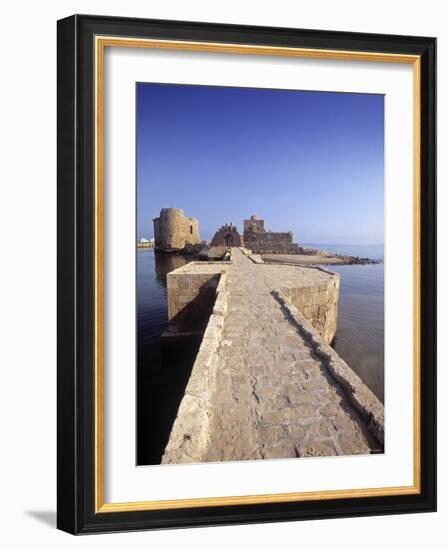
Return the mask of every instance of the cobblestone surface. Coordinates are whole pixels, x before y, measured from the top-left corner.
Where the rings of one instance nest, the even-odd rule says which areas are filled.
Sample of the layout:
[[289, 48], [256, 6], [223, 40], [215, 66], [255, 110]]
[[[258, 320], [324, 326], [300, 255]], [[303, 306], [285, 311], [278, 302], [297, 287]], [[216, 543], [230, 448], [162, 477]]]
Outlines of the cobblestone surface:
[[227, 279], [227, 311], [224, 322], [222, 339], [217, 352], [219, 367], [216, 374], [216, 390], [212, 400], [207, 449], [202, 461], [214, 461], [364, 454], [383, 450], [367, 430], [364, 422], [335, 381], [329, 375], [324, 365], [289, 318], [271, 292], [278, 283], [279, 272], [288, 287], [288, 276], [292, 285], [299, 274], [302, 286], [310, 276], [310, 284], [316, 285], [316, 277], [328, 278], [328, 274], [312, 272], [312, 276], [307, 268], [291, 267], [291, 274], [285, 272], [286, 266], [258, 265], [253, 263], [238, 249], [232, 249], [233, 264]]

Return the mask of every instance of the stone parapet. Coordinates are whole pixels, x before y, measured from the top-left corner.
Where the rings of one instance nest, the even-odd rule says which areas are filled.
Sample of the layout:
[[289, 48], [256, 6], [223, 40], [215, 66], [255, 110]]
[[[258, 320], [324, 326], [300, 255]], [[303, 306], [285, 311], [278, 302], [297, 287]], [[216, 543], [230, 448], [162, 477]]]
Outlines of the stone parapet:
[[167, 276], [168, 309], [169, 329], [170, 333], [194, 332], [203, 331], [206, 327], [211, 314], [218, 284], [222, 273], [226, 271], [226, 263], [222, 262], [191, 262], [184, 266], [171, 272]]
[[225, 315], [227, 310], [226, 280], [228, 275], [224, 272], [219, 275], [219, 282], [216, 288], [216, 299], [192, 370], [191, 375], [178, 411], [162, 460], [163, 464], [201, 462], [208, 447], [210, 432], [209, 426], [210, 422], [212, 401], [216, 390], [216, 377], [218, 358], [217, 351], [221, 341]]
[[[300, 266], [301, 269], [307, 270], [316, 270], [328, 274], [330, 277], [323, 282], [313, 285], [288, 284], [288, 286], [277, 285], [282, 293], [286, 295], [291, 303], [300, 310], [304, 317], [311, 322], [314, 327], [318, 330], [324, 341], [330, 344], [333, 340], [336, 334], [337, 328], [338, 308], [340, 281], [340, 274], [320, 266], [309, 265], [307, 266]], [[278, 266], [279, 265], [297, 268], [297, 264], [291, 263], [286, 263], [278, 264], [274, 262], [269, 262], [264, 260], [259, 256], [251, 254], [249, 250], [246, 254], [254, 263], [262, 263], [266, 265]]]
[[323, 340], [328, 344], [332, 342], [336, 334], [337, 327], [338, 305], [340, 280], [339, 274], [335, 274], [335, 276], [331, 278], [324, 284], [314, 286], [300, 287], [282, 287], [282, 293], [287, 296], [292, 305], [294, 305], [319, 333]]
[[384, 406], [373, 393], [330, 345], [324, 341], [319, 332], [291, 302], [289, 298], [280, 291], [274, 291], [274, 294], [310, 344], [318, 357], [322, 359], [330, 375], [343, 389], [351, 403], [364, 419], [368, 429], [379, 443], [384, 447]]

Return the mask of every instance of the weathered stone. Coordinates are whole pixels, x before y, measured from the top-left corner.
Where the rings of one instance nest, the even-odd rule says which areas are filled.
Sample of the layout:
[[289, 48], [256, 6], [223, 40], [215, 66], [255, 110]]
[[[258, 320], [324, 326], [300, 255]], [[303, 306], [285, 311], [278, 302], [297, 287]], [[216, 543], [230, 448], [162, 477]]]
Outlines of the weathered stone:
[[262, 455], [264, 459], [278, 459], [293, 458], [297, 457], [297, 452], [294, 443], [290, 441], [286, 441], [281, 443], [274, 447], [262, 448]]
[[262, 413], [261, 418], [262, 422], [269, 424], [280, 424], [282, 425], [287, 423], [287, 416], [284, 411], [276, 410], [272, 410], [274, 411], [270, 411]]
[[351, 431], [356, 430], [357, 425], [355, 421], [347, 415], [339, 415], [341, 416], [336, 416], [334, 419], [334, 424], [338, 432], [347, 431]]
[[[271, 253], [293, 254], [299, 253], [302, 249], [298, 244], [292, 242], [293, 236], [291, 232], [278, 232], [266, 231], [264, 225], [264, 220], [262, 220], [256, 215], [252, 215], [249, 220], [244, 220], [244, 239], [245, 247], [253, 252], [267, 254]], [[263, 262], [259, 256], [259, 261]], [[255, 256], [251, 254], [251, 257]]]
[[327, 417], [333, 417], [339, 414], [340, 412], [340, 407], [338, 403], [331, 403], [323, 406], [319, 408], [319, 413], [324, 416]]
[[229, 224], [225, 224], [216, 232], [213, 238], [211, 243], [212, 247], [238, 247], [242, 245], [242, 240], [240, 235], [235, 225]]
[[313, 402], [313, 395], [309, 392], [303, 391], [298, 385], [292, 384], [287, 384], [284, 389], [285, 395], [287, 396], [289, 401], [293, 406], [301, 404], [308, 404]]
[[309, 379], [301, 383], [299, 387], [301, 391], [310, 393], [311, 392], [315, 392], [319, 390], [325, 390], [329, 388], [330, 384], [328, 380], [323, 376], [321, 376], [311, 380]]
[[208, 424], [208, 415], [205, 408], [206, 404], [194, 396], [190, 395], [185, 395], [181, 403], [175, 423], [176, 425], [172, 431], [166, 451], [170, 451], [184, 449], [188, 453], [190, 449], [194, 449], [193, 454], [198, 455], [198, 451], [204, 450], [207, 444], [208, 432], [203, 429], [204, 424]]
[[307, 432], [307, 431], [304, 426], [303, 426], [299, 424], [288, 425], [288, 430], [290, 435], [292, 439], [296, 441], [300, 440], [304, 438]]
[[313, 404], [305, 404], [294, 407], [295, 417], [297, 420], [301, 420], [317, 418], [320, 416], [319, 409], [318, 410], [319, 403], [315, 403]]
[[333, 436], [337, 432], [337, 428], [333, 422], [323, 421], [319, 421], [312, 424], [309, 428], [309, 436], [314, 439], [324, 438]]
[[260, 438], [262, 445], [269, 447], [271, 446], [275, 446], [280, 440], [286, 436], [287, 432], [286, 427], [282, 425], [270, 425], [262, 424], [256, 427], [259, 430]]
[[338, 442], [343, 454], [345, 455], [366, 454], [370, 452], [371, 448], [366, 438], [358, 431], [354, 431], [350, 433], [342, 433], [338, 435]]
[[317, 457], [332, 456], [336, 456], [337, 454], [336, 448], [332, 442], [328, 441], [324, 443], [319, 441], [309, 440], [302, 444], [297, 446], [297, 450], [298, 456], [303, 457]]
[[188, 245], [193, 245], [200, 242], [199, 233], [199, 224], [196, 218], [185, 218], [183, 210], [175, 208], [163, 208], [158, 218], [153, 219], [154, 228], [155, 250], [170, 251], [182, 250]]

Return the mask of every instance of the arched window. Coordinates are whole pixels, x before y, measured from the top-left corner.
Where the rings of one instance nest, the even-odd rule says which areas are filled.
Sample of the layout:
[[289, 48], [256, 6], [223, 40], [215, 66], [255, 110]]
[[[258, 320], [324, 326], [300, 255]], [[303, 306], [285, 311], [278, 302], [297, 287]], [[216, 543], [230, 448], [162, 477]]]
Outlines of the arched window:
[[194, 226], [190, 225], [190, 233], [192, 236], [193, 232], [193, 227]]

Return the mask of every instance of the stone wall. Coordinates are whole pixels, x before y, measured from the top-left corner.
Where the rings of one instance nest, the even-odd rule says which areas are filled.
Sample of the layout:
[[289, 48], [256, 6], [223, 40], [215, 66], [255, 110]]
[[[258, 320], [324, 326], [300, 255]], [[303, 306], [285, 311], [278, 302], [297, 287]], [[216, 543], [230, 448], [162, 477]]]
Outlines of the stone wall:
[[257, 254], [302, 254], [302, 249], [297, 243], [293, 243], [270, 241], [266, 241], [259, 239], [261, 240], [249, 242], [244, 241], [245, 246], [250, 249]]
[[169, 324], [169, 333], [175, 334], [180, 333], [204, 331], [206, 327], [212, 312], [221, 272], [226, 270], [222, 262], [210, 262], [206, 264], [199, 262], [192, 262], [166, 275], [167, 277], [168, 314]]
[[337, 328], [338, 304], [340, 280], [339, 274], [335, 274], [335, 277], [329, 279], [327, 283], [322, 285], [316, 285], [315, 287], [285, 288], [280, 289], [288, 299], [319, 332], [324, 341], [329, 344], [333, 341]]
[[244, 240], [246, 245], [253, 242], [262, 242], [274, 245], [280, 243], [292, 243], [293, 236], [291, 232], [262, 232], [244, 231]]
[[245, 230], [244, 235], [244, 247], [251, 249], [254, 253], [261, 254], [300, 254], [302, 249], [298, 244], [292, 242], [293, 236], [291, 232], [273, 232], [267, 231], [259, 232], [255, 232], [251, 230]]
[[[321, 336], [326, 343], [331, 343], [335, 336], [337, 328], [338, 307], [340, 283], [340, 275], [337, 273], [318, 266], [301, 266], [305, 269], [322, 271], [331, 275], [325, 283], [313, 285], [301, 285], [295, 286], [292, 283], [287, 286], [280, 286], [279, 290], [286, 296], [293, 306], [297, 308], [307, 320], [311, 322], [312, 326], [318, 330]], [[242, 252], [249, 257], [252, 262], [257, 264], [278, 265], [274, 263], [264, 262], [260, 255], [253, 254], [247, 248], [241, 248]], [[298, 267], [294, 264], [285, 264], [280, 265], [288, 265], [292, 267]]]
[[174, 208], [163, 208], [158, 218], [153, 219], [154, 229], [155, 249], [161, 251], [177, 251], [182, 250], [188, 245], [198, 244], [200, 242], [199, 231], [199, 222], [194, 218], [185, 217], [183, 210]]
[[242, 242], [241, 236], [235, 226], [231, 224], [226, 224], [221, 227], [215, 234], [211, 242], [212, 247], [226, 246], [227, 247], [237, 247], [241, 246]]
[[253, 214], [249, 220], [244, 220], [243, 224], [244, 232], [244, 233], [248, 231], [257, 232], [265, 232], [264, 220], [260, 219], [259, 215]]
[[227, 273], [218, 275], [219, 280], [212, 306], [212, 312], [207, 325], [198, 354], [195, 361], [185, 393], [180, 405], [162, 460], [162, 464], [172, 464], [201, 462], [209, 444], [211, 411], [213, 397], [216, 391], [216, 374], [218, 366], [218, 360], [217, 351], [221, 341], [225, 315], [227, 311], [227, 302], [226, 285]]
[[321, 334], [305, 316], [291, 302], [288, 296], [279, 291], [275, 291], [275, 296], [285, 308], [292, 319], [296, 324], [318, 357], [323, 360], [327, 370], [332, 378], [337, 382], [347, 396], [350, 402], [363, 418], [369, 431], [384, 448], [384, 407], [380, 401], [358, 376], [326, 341], [322, 341]]

